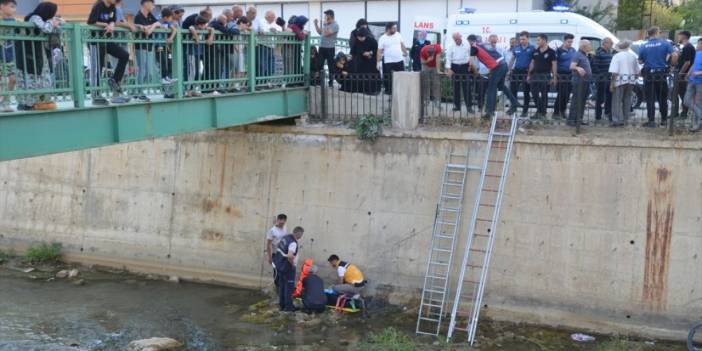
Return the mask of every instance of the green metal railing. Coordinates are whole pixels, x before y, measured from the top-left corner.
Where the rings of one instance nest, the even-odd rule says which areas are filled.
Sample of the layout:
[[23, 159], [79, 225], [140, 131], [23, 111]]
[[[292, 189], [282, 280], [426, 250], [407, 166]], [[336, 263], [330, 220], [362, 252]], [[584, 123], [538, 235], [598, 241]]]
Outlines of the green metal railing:
[[166, 41], [171, 32], [165, 29], [158, 29], [148, 36], [141, 32], [133, 33], [120, 27], [109, 35], [100, 27], [73, 23], [64, 24], [56, 34], [43, 34], [30, 23], [14, 22], [1, 22], [0, 27], [0, 43], [4, 51], [0, 61], [0, 104], [15, 107], [26, 102], [30, 106], [43, 98], [57, 103], [59, 108], [84, 108], [100, 96], [109, 98], [114, 89], [110, 82], [120, 66], [118, 56], [127, 61], [120, 84], [122, 95], [143, 100], [181, 99], [186, 96], [198, 96], [204, 93], [225, 94], [252, 92], [261, 89], [270, 89], [309, 85], [310, 38], [300, 41], [291, 33], [226, 35], [215, 31], [212, 42], [206, 41], [210, 33], [204, 30], [197, 33], [197, 39], [187, 30], [178, 30], [171, 41]]

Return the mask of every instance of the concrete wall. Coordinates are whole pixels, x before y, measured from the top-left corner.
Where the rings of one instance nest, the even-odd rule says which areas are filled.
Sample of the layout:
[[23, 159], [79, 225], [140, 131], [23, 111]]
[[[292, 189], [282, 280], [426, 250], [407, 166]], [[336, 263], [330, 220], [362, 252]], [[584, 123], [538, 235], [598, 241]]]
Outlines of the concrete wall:
[[[426, 259], [445, 155], [451, 146], [470, 149], [473, 162], [480, 158], [484, 135], [458, 132], [392, 132], [372, 144], [358, 142], [346, 129], [283, 127], [250, 127], [0, 163], [0, 246], [22, 248], [37, 241], [61, 241], [70, 259], [192, 278], [256, 286], [269, 285], [269, 271], [263, 263], [264, 232], [279, 211], [289, 214], [289, 227], [305, 226], [302, 253], [319, 261], [327, 277], [332, 273], [322, 263], [331, 252], [358, 264], [372, 280], [378, 294], [390, 292], [394, 301], [417, 299]], [[699, 269], [702, 250], [702, 142], [647, 138], [637, 139], [615, 135], [609, 138], [520, 135], [516, 144], [489, 279], [485, 313], [494, 317], [596, 329], [601, 331], [634, 330], [654, 335], [681, 336], [688, 323], [702, 315], [702, 274]], [[466, 204], [470, 203], [478, 174], [470, 174]], [[469, 205], [463, 218], [469, 218]]]

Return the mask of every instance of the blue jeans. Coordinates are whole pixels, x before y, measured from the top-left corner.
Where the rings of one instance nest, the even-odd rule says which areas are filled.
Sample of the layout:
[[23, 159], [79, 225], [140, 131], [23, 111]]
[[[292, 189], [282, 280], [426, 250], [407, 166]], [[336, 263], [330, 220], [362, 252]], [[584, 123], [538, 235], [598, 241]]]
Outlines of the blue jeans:
[[702, 83], [690, 83], [687, 87], [686, 94], [684, 100], [685, 105], [689, 107], [694, 113], [693, 119], [692, 128], [700, 128], [700, 121], [702, 118]]
[[501, 61], [490, 73], [488, 80], [486, 110], [486, 114], [494, 114], [496, 102], [497, 89], [501, 90], [510, 101], [511, 108], [516, 108], [518, 102], [516, 98], [505, 84], [505, 77], [508, 71], [507, 64]]
[[278, 284], [279, 300], [279, 306], [280, 310], [292, 310], [294, 307], [292, 299], [292, 294], [294, 293], [295, 285], [295, 267], [290, 268], [290, 267], [283, 272], [279, 271], [277, 273]]

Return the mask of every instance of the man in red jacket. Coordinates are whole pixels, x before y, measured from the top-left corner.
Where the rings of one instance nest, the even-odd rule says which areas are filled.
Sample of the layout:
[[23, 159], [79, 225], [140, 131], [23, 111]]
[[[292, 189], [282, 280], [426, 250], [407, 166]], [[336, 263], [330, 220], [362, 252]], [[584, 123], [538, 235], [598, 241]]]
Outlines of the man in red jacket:
[[439, 63], [442, 51], [440, 44], [431, 44], [423, 47], [420, 51], [420, 59], [422, 67], [421, 73], [422, 77], [422, 94], [425, 99], [429, 99], [436, 104], [440, 103], [441, 99], [439, 69], [440, 65]]
[[471, 59], [472, 67], [478, 67], [478, 61], [488, 68], [490, 72], [488, 80], [486, 110], [485, 114], [481, 117], [488, 119], [494, 117], [496, 101], [497, 89], [501, 90], [510, 101], [510, 107], [505, 113], [511, 115], [515, 113], [520, 105], [516, 98], [505, 84], [505, 79], [508, 69], [507, 64], [504, 59], [495, 46], [491, 45], [479, 44], [475, 35], [469, 35], [468, 40], [471, 46]]

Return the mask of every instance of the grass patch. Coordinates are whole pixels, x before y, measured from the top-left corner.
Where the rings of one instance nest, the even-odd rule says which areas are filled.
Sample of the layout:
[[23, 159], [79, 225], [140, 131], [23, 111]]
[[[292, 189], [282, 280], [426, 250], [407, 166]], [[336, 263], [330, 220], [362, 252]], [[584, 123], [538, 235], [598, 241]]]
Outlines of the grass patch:
[[354, 129], [359, 140], [365, 140], [373, 142], [382, 134], [382, 130], [384, 126], [390, 126], [391, 123], [389, 118], [380, 116], [366, 115], [361, 117], [360, 117], [353, 121], [350, 126]]
[[10, 260], [15, 257], [16, 257], [16, 253], [13, 248], [8, 250], [0, 250], [0, 264], [4, 263]]
[[641, 351], [645, 350], [645, 346], [643, 343], [630, 340], [623, 336], [616, 335], [598, 344], [594, 350], [595, 351]]
[[410, 337], [398, 330], [392, 327], [388, 327], [381, 331], [376, 333], [371, 333], [367, 339], [360, 344], [360, 350], [365, 351], [416, 351], [416, 346]]
[[59, 243], [46, 243], [42, 242], [42, 243], [30, 247], [27, 251], [25, 255], [25, 260], [30, 263], [34, 264], [41, 263], [56, 263], [60, 261], [61, 255], [61, 251], [62, 245]]

